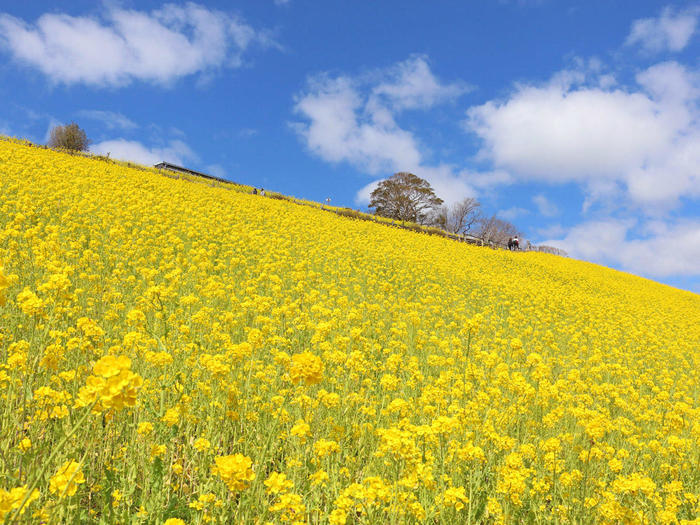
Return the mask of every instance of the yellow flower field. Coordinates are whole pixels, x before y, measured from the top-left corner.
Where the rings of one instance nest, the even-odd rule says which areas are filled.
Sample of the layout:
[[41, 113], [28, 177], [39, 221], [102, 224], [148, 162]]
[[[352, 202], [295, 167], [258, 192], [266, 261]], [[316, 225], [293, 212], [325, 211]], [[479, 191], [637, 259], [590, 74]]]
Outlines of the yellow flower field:
[[700, 296], [590, 264], [544, 254], [497, 251], [342, 217], [305, 206], [200, 183], [172, 179], [156, 173], [0, 140], [0, 519], [8, 523], [494, 523], [700, 523]]

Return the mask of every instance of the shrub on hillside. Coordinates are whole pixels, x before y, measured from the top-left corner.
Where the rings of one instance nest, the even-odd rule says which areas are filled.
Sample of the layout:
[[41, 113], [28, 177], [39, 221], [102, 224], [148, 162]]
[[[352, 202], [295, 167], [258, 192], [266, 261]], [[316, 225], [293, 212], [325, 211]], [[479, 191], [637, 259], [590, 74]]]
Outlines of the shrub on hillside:
[[63, 125], [55, 126], [51, 131], [48, 146], [57, 149], [65, 149], [75, 151], [85, 151], [88, 149], [89, 141], [84, 130], [73, 122], [67, 125]]

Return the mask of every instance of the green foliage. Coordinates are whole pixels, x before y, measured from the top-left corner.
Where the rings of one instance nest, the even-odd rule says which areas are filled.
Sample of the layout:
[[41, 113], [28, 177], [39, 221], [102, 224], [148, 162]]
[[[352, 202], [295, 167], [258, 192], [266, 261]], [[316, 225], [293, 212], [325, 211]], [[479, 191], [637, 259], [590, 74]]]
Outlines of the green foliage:
[[398, 172], [391, 177], [380, 182], [375, 190], [371, 193], [369, 208], [374, 208], [377, 215], [403, 221], [424, 224], [430, 213], [444, 202], [435, 193], [433, 189], [427, 181], [411, 173], [405, 172]]

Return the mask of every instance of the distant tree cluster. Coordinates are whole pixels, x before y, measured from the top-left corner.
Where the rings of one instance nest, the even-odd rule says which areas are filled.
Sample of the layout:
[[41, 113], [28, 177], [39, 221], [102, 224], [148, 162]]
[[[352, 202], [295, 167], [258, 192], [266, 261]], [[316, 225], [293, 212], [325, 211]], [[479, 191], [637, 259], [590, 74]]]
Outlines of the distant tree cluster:
[[57, 149], [66, 149], [76, 151], [87, 151], [90, 142], [84, 130], [79, 127], [76, 123], [73, 122], [67, 125], [59, 125], [51, 129], [48, 146]]
[[400, 172], [380, 182], [370, 196], [369, 208], [373, 208], [376, 214], [393, 219], [438, 227], [453, 234], [471, 235], [480, 239], [484, 242], [505, 245], [511, 237], [522, 234], [514, 225], [493, 215], [483, 216], [481, 204], [475, 199], [469, 197], [446, 207], [427, 181], [411, 173]]
[[552, 254], [566, 257], [569, 254], [564, 250], [558, 248], [546, 245], [539, 245], [532, 247], [533, 251], [535, 251]]
[[522, 237], [522, 235], [514, 225], [507, 221], [501, 219], [494, 215], [487, 217], [481, 217], [478, 222], [478, 226], [476, 230], [475, 235], [486, 243], [493, 243], [502, 245], [507, 244], [508, 240], [513, 237], [518, 236]]
[[411, 173], [399, 172], [380, 182], [370, 196], [369, 208], [374, 210], [374, 214], [400, 221], [412, 222], [425, 226], [434, 226], [452, 234], [467, 235], [480, 240], [485, 244], [508, 245], [509, 240], [517, 236], [521, 239], [520, 248], [563, 256], [568, 255], [565, 251], [555, 247], [545, 245], [537, 246], [522, 243], [523, 234], [515, 225], [494, 215], [483, 215], [482, 206], [476, 199], [468, 197], [449, 206], [445, 205], [427, 181]]
[[468, 197], [460, 201], [455, 203], [450, 207], [442, 206], [437, 209], [434, 218], [434, 224], [451, 233], [458, 234], [466, 234], [471, 232], [480, 223], [481, 217], [481, 204], [474, 198]]

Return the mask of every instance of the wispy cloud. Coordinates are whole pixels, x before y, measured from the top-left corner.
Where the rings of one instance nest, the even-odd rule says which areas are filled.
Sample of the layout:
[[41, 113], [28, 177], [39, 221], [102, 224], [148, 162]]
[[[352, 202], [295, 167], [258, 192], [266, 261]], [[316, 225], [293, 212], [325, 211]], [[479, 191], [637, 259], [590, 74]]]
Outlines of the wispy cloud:
[[135, 129], [139, 126], [123, 114], [109, 111], [95, 110], [81, 110], [76, 114], [80, 117], [95, 120], [101, 122], [107, 129], [112, 130], [118, 129], [125, 130]]
[[250, 138], [256, 136], [260, 132], [256, 129], [252, 128], [243, 128], [238, 131], [238, 136], [242, 138]]
[[206, 171], [207, 173], [220, 178], [227, 178], [227, 173], [225, 168], [219, 164], [211, 164], [206, 166]]
[[681, 11], [677, 11], [669, 7], [665, 7], [658, 17], [640, 19], [633, 22], [630, 32], [626, 40], [626, 45], [639, 45], [645, 51], [649, 53], [658, 53], [664, 51], [678, 52], [685, 48], [696, 30], [700, 8], [695, 7]]

